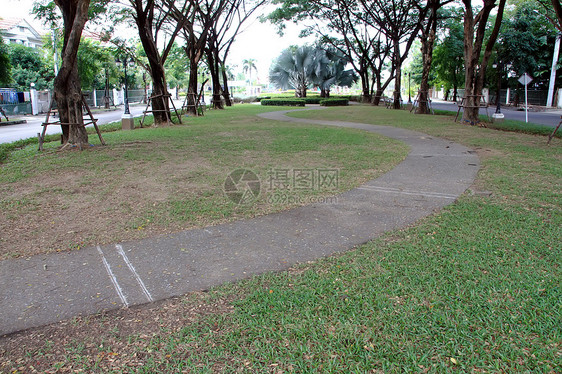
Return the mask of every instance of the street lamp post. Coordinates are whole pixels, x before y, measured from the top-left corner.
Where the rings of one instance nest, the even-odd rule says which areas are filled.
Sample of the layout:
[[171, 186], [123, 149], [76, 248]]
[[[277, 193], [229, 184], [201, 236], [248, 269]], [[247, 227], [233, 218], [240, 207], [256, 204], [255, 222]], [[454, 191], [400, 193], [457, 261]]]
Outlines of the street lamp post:
[[134, 118], [130, 113], [128, 97], [128, 78], [127, 67], [130, 66], [132, 67], [134, 64], [134, 60], [129, 58], [128, 59], [126, 55], [122, 60], [122, 61], [118, 58], [116, 59], [116, 63], [119, 67], [123, 63], [125, 77], [124, 98], [124, 113], [122, 117], [122, 130], [130, 130], [134, 129]]
[[499, 63], [493, 65], [493, 67], [497, 68], [498, 75], [497, 79], [498, 79], [497, 87], [496, 100], [497, 104], [496, 106], [496, 110], [492, 117], [495, 120], [500, 120], [504, 118], [503, 112], [502, 114], [501, 111], [501, 102], [500, 98], [501, 94], [501, 83], [503, 67], [503, 63], [501, 62], [497, 62]]
[[411, 104], [411, 72], [408, 72], [408, 104]]

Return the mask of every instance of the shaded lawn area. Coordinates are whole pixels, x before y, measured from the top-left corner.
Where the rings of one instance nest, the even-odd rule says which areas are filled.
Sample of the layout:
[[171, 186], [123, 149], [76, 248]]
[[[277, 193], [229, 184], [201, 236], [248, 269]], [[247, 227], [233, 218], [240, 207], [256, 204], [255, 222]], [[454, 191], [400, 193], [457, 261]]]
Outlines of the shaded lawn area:
[[[96, 145], [85, 151], [57, 152], [58, 142], [48, 144], [46, 153], [38, 153], [34, 144], [11, 153], [7, 162], [0, 166], [0, 259], [73, 249], [99, 244], [136, 239], [270, 213], [294, 206], [301, 202], [351, 189], [389, 170], [406, 156], [407, 147], [396, 141], [355, 130], [296, 125], [256, 118], [255, 113], [272, 110], [252, 105], [244, 105], [224, 111], [209, 111], [205, 117], [188, 118], [185, 125], [111, 132], [103, 134], [108, 146]], [[269, 171], [287, 170], [290, 178], [293, 170], [339, 169], [339, 184], [335, 190], [316, 188], [289, 191], [291, 199], [272, 199], [267, 190]], [[256, 204], [240, 205], [228, 199], [223, 192], [225, 180], [230, 173], [239, 168], [249, 169], [256, 173], [262, 182], [262, 192]], [[91, 135], [89, 140], [96, 142], [98, 136]]]
[[1, 370], [35, 367], [41, 369], [130, 372], [234, 372], [257, 373], [298, 372], [535, 372], [554, 373], [562, 371], [562, 282], [561, 141], [557, 139], [547, 148], [545, 137], [500, 132], [453, 123], [451, 118], [417, 115], [367, 106], [355, 106], [294, 114], [296, 116], [400, 126], [451, 139], [476, 149], [481, 157], [482, 168], [474, 187], [454, 204], [409, 228], [393, 232], [344, 254], [297, 266], [286, 272], [257, 276], [252, 279], [134, 309], [76, 319], [4, 339], [1, 343], [4, 365]]

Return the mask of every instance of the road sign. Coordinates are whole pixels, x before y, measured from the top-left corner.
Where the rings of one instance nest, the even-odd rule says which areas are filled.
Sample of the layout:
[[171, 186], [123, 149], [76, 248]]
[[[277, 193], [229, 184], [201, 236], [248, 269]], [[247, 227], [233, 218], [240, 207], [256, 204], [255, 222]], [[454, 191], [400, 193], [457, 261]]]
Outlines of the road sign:
[[533, 79], [529, 74], [525, 73], [517, 80], [521, 83], [521, 84], [526, 86], [533, 81]]
[[525, 107], [526, 119], [526, 123], [528, 123], [528, 97], [527, 88], [528, 84], [532, 82], [533, 78], [528, 74], [525, 72], [518, 80], [521, 84], [525, 86]]

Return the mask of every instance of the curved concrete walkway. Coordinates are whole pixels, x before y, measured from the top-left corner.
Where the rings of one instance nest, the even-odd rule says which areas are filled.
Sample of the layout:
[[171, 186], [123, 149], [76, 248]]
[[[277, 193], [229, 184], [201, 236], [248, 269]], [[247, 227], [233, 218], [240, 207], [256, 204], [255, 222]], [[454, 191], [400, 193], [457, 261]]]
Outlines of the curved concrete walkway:
[[31, 258], [1, 261], [0, 269], [0, 335], [10, 333], [67, 319], [77, 315], [85, 315], [163, 299], [241, 279], [263, 272], [283, 270], [296, 263], [312, 260], [347, 250], [366, 242], [387, 231], [407, 226], [451, 203], [471, 185], [479, 168], [479, 161], [474, 152], [459, 144], [398, 128], [344, 122], [289, 119], [282, 111], [261, 115], [267, 119], [356, 128], [378, 133], [404, 142], [412, 148], [406, 159], [390, 172], [360, 187], [337, 196], [337, 202], [311, 205], [257, 218], [138, 241], [88, 248], [78, 251], [35, 256]]

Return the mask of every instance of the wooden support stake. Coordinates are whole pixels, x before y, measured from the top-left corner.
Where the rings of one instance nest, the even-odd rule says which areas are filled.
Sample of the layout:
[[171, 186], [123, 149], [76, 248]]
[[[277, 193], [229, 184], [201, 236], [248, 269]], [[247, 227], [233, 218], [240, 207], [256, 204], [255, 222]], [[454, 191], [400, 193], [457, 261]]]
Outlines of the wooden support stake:
[[99, 138], [102, 145], [106, 145], [106, 144], [103, 138], [100, 130], [97, 124], [97, 119], [95, 119], [84, 97], [84, 95], [82, 98], [83, 104], [92, 122], [97, 133]]
[[[552, 133], [549, 136], [549, 138], [547, 142], [547, 145], [550, 144], [551, 141], [554, 137], [557, 131], [558, 131], [562, 124], [562, 121], [561, 120]], [[562, 117], [562, 115], [561, 118], [562, 120]]]

